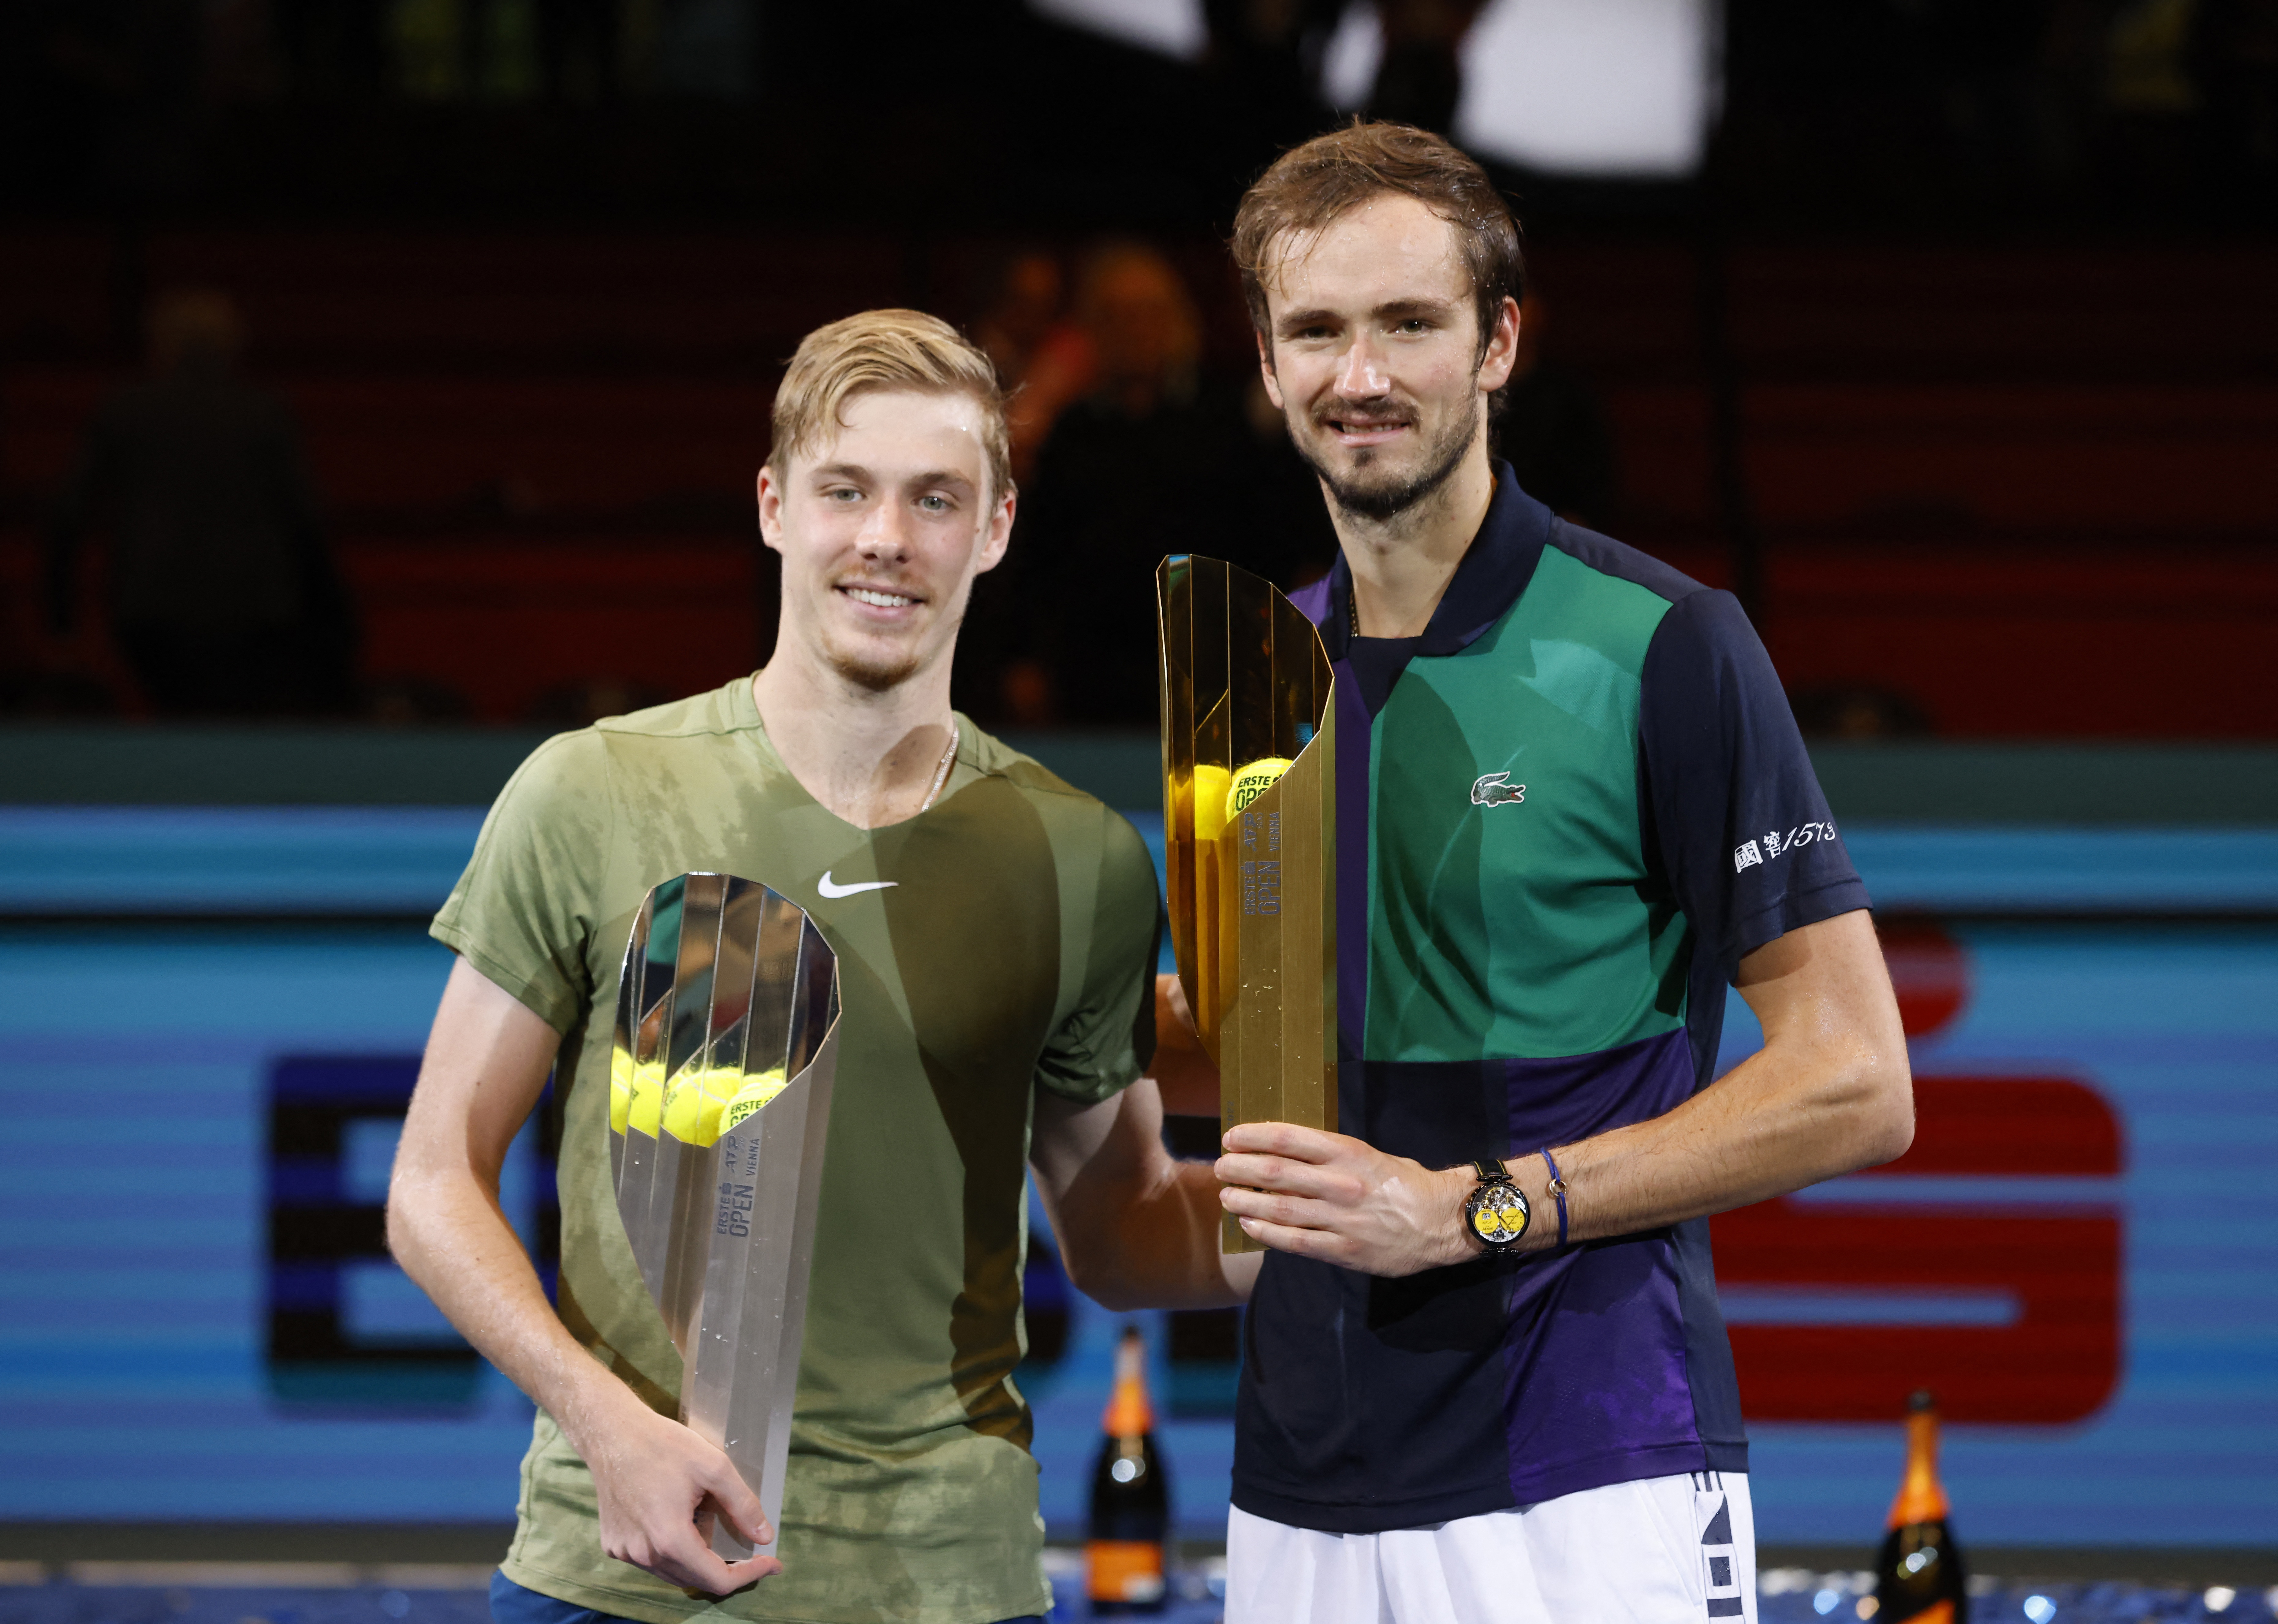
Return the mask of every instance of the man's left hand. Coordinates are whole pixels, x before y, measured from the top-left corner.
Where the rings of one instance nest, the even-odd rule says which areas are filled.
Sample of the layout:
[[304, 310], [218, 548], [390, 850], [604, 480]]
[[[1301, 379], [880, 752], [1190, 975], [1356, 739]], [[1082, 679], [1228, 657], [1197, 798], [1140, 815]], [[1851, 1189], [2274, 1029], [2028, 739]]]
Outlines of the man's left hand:
[[1282, 1122], [1239, 1124], [1225, 1136], [1226, 1153], [1215, 1164], [1222, 1206], [1239, 1219], [1243, 1231], [1269, 1247], [1380, 1276], [1401, 1276], [1464, 1260], [1481, 1249], [1464, 1234], [1460, 1208], [1475, 1179], [1464, 1168], [1434, 1172], [1409, 1159], [1386, 1154], [1357, 1138]]

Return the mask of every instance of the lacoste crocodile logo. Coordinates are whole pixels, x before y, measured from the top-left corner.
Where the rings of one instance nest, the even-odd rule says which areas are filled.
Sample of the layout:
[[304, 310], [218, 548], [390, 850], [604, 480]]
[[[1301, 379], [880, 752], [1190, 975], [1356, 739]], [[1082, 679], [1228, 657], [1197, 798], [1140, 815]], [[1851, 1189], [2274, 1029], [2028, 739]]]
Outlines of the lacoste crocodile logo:
[[1472, 787], [1471, 799], [1472, 804], [1487, 807], [1522, 803], [1525, 800], [1525, 785], [1509, 783], [1510, 772], [1503, 771], [1481, 776]]

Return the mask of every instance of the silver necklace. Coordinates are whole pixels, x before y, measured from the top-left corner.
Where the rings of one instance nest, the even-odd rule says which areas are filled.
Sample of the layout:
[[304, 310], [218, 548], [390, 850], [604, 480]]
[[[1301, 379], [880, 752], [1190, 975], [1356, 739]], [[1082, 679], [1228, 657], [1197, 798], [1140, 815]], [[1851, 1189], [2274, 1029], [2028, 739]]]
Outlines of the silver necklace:
[[929, 790], [918, 810], [921, 815], [930, 808], [941, 793], [953, 764], [959, 741], [959, 726], [953, 716], [950, 740], [934, 775]]

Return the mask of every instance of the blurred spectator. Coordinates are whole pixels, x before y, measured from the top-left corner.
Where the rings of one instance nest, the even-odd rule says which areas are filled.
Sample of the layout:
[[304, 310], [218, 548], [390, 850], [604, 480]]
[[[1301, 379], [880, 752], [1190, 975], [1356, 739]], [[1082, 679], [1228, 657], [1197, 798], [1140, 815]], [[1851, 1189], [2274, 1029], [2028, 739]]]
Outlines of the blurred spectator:
[[2201, 78], [2207, 69], [2209, 8], [2196, 0], [2125, 0], [2113, 12], [2106, 34], [2104, 95], [2109, 120], [2107, 159], [2128, 191], [2162, 208], [2211, 178], [2203, 171], [2206, 103]]
[[2111, 106], [2123, 112], [2158, 115], [2188, 113], [2199, 107], [2199, 94], [2191, 72], [2193, 38], [2199, 18], [2198, 0], [2130, 0], [2114, 15], [2108, 40], [2107, 98]]
[[1005, 268], [989, 308], [976, 325], [975, 338], [992, 361], [1010, 398], [1007, 417], [1015, 481], [1024, 481], [1033, 473], [1039, 450], [1065, 407], [1090, 390], [1097, 372], [1097, 359], [1090, 333], [1064, 312], [1063, 275], [1058, 257], [1047, 252], [1035, 251], [1017, 255]]
[[1485, 0], [1376, 0], [1384, 47], [1366, 111], [1368, 118], [1411, 124], [1428, 130], [1443, 131], [1451, 128], [1463, 93], [1459, 49]]
[[91, 524], [101, 522], [109, 532], [108, 604], [111, 632], [153, 709], [164, 716], [278, 716], [341, 713], [351, 705], [353, 613], [317, 524], [315, 496], [285, 404], [234, 375], [241, 330], [233, 305], [218, 293], [177, 290], [156, 300], [149, 326], [154, 376], [120, 390], [102, 406], [53, 517], [45, 576], [50, 628], [68, 634], [75, 620], [82, 546]]
[[1511, 463], [1521, 487], [1563, 517], [1595, 528], [1609, 523], [1617, 499], [1617, 468], [1612, 440], [1597, 396], [1584, 379], [1542, 355], [1548, 310], [1538, 290], [1530, 285], [1521, 303], [1521, 327], [1512, 377], [1505, 390], [1497, 430], [1498, 448]]
[[1202, 376], [1200, 319], [1189, 289], [1160, 251], [1127, 242], [1101, 249], [1085, 267], [1077, 310], [1098, 356], [1096, 389], [1065, 410], [1043, 448], [1033, 485], [1024, 491], [1009, 564], [1018, 622], [1015, 647], [1028, 657], [1011, 669], [997, 696], [1014, 723], [1151, 727], [1158, 718], [1154, 571], [1165, 554], [1200, 551], [1276, 578], [1285, 573], [1287, 539], [1257, 523], [1257, 488], [1263, 446], [1244, 410], [1242, 391]]
[[1280, 152], [1317, 133], [1334, 117], [1319, 85], [1322, 57], [1349, 0], [1202, 0], [1207, 42], [1202, 74], [1224, 123], [1212, 132], [1221, 145], [1233, 198]]

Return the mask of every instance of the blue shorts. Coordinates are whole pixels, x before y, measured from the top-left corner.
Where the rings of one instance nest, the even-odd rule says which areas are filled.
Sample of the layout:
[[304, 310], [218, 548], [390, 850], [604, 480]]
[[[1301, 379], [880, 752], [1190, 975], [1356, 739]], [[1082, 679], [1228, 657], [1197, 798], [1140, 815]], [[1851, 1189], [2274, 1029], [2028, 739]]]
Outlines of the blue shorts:
[[[616, 1616], [535, 1592], [511, 1581], [501, 1571], [492, 1577], [489, 1592], [491, 1610], [495, 1624], [633, 1624]], [[1021, 1618], [1005, 1620], [1002, 1624], [1044, 1624], [1043, 1615], [1024, 1615]]]

